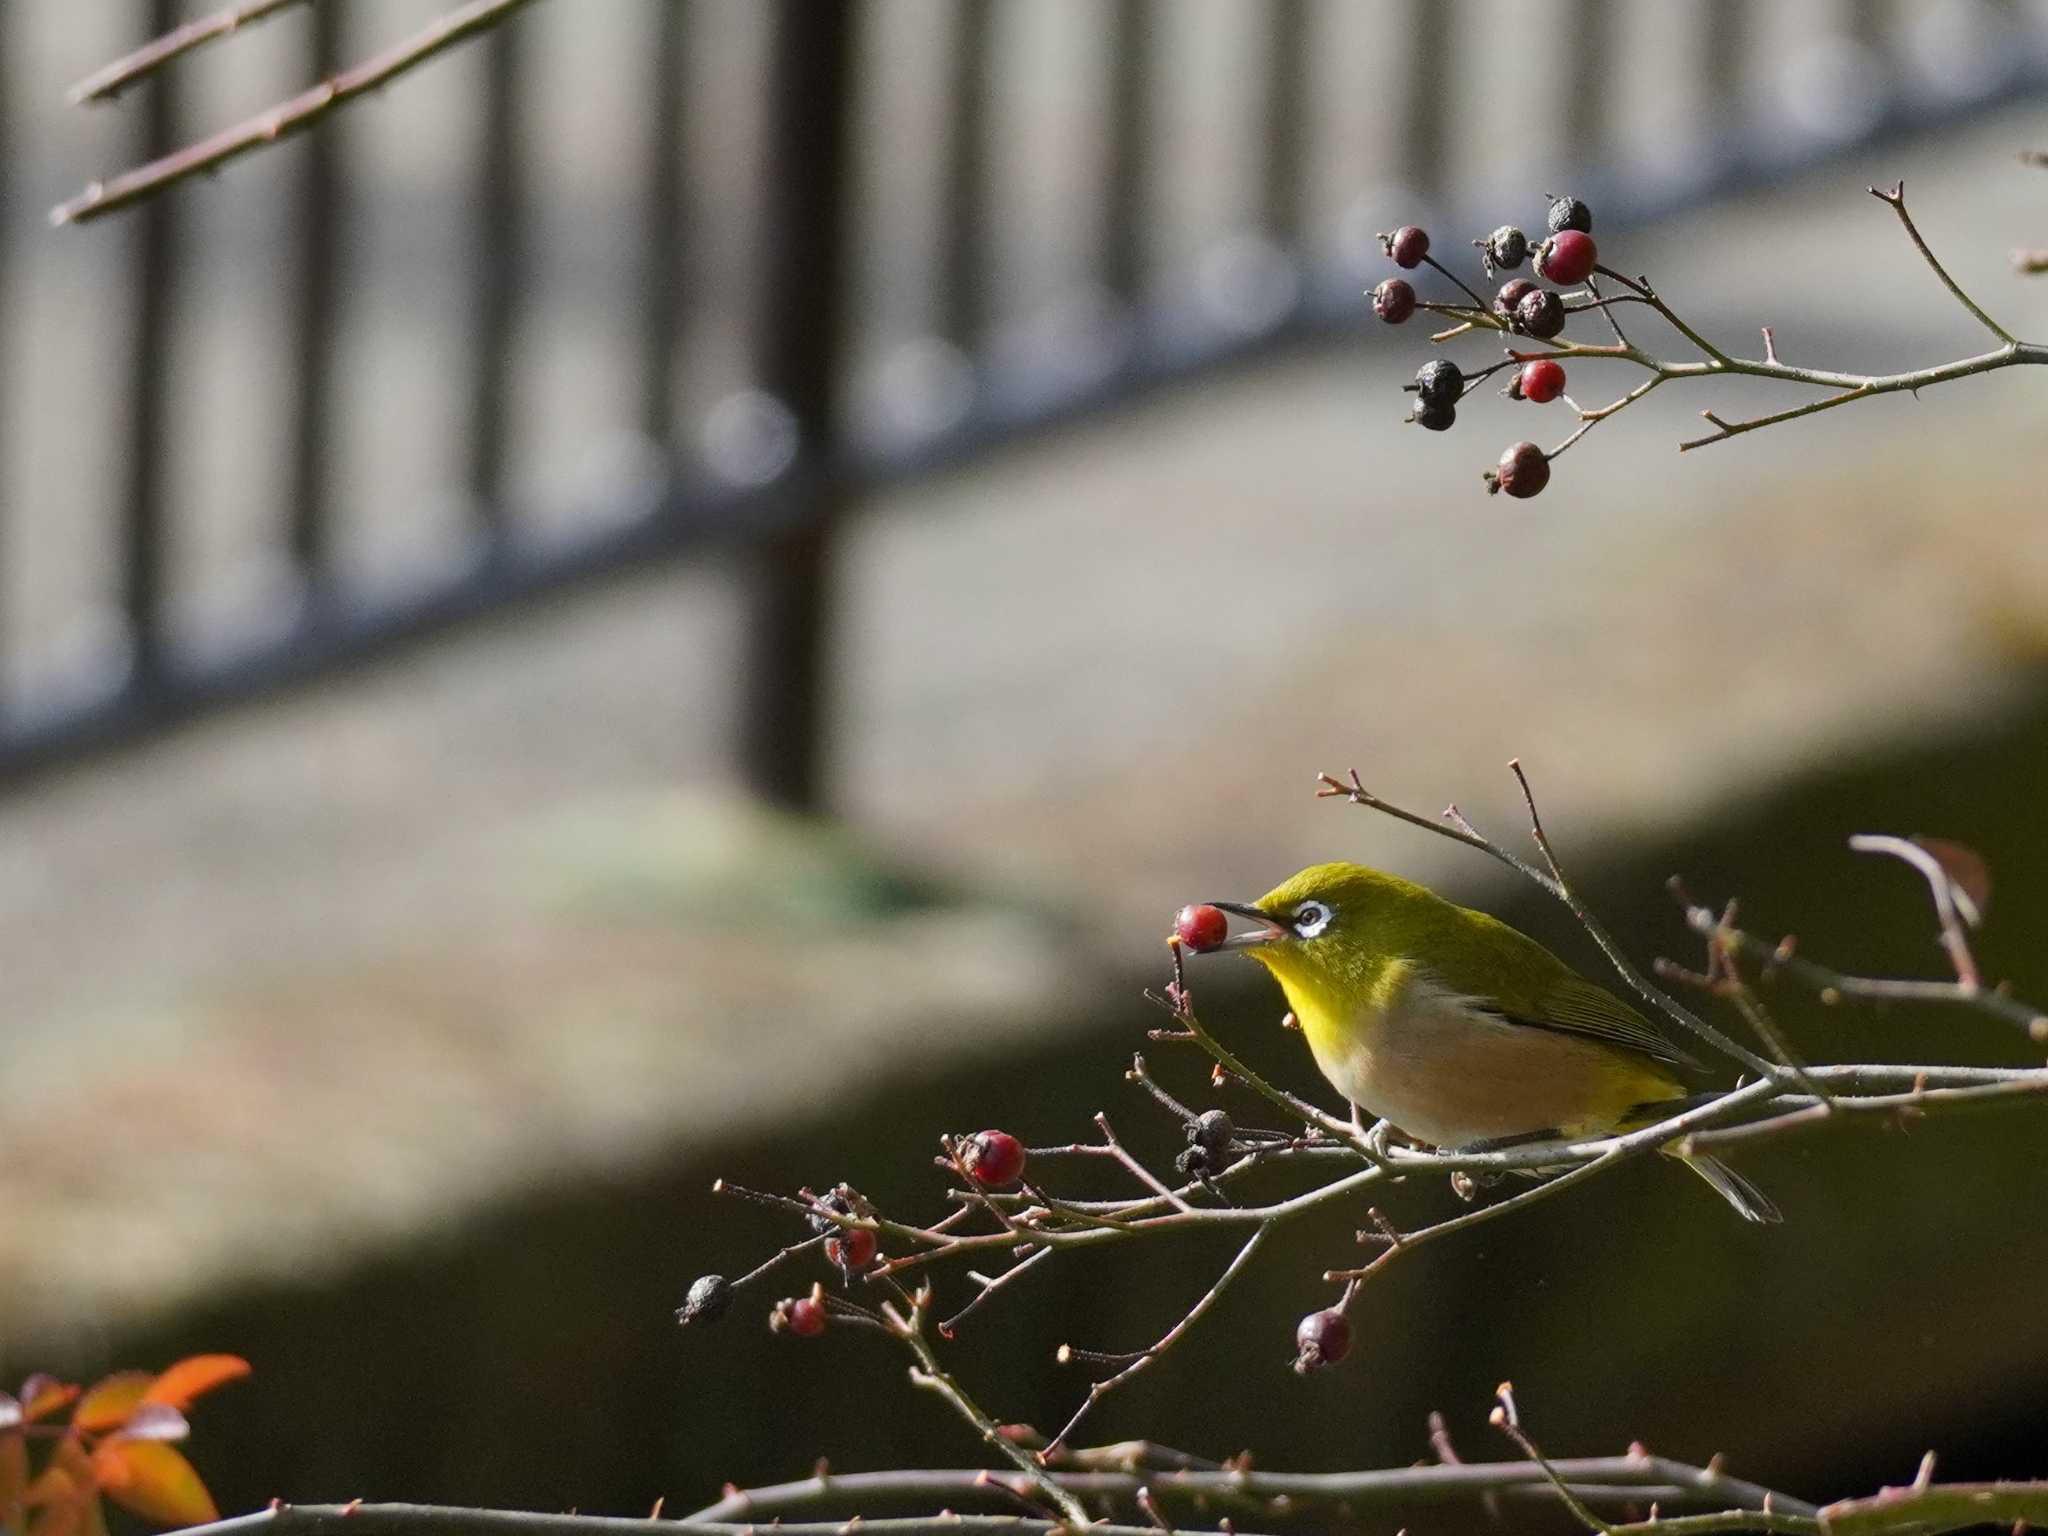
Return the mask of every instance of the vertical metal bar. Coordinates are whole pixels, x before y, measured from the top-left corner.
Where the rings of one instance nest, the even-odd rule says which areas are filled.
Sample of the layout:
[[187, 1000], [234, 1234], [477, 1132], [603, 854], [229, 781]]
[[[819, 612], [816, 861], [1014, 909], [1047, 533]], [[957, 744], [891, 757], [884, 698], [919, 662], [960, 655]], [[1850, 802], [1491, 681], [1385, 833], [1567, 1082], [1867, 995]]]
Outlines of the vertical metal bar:
[[835, 454], [837, 373], [840, 359], [848, 239], [845, 198], [850, 162], [856, 18], [853, 0], [775, 0], [760, 259], [764, 316], [758, 332], [761, 381], [793, 413], [800, 449], [793, 480], [795, 521], [762, 537], [752, 550], [739, 756], [742, 770], [758, 794], [785, 805], [812, 810], [822, 803], [824, 692], [831, 575], [838, 520], [847, 490]]
[[1564, 140], [1557, 163], [1570, 173], [1581, 173], [1607, 164], [1610, 92], [1606, 87], [1613, 53], [1614, 19], [1611, 0], [1575, 0], [1563, 25], [1570, 78], [1563, 93]]
[[1305, 224], [1306, 159], [1310, 138], [1312, 97], [1308, 85], [1309, 10], [1307, 0], [1271, 0], [1269, 15], [1263, 180], [1262, 223], [1269, 239], [1293, 252], [1300, 246]]
[[1746, 0], [1695, 0], [1705, 9], [1703, 74], [1707, 83], [1704, 107], [1709, 121], [1704, 137], [1710, 163], [1719, 163], [1727, 154], [1739, 148], [1743, 133], [1737, 125], [1747, 122], [1749, 41], [1753, 20]]
[[[332, 478], [330, 473], [332, 390], [343, 195], [340, 140], [333, 125], [307, 135], [302, 145], [295, 238], [296, 292], [294, 296], [295, 430], [289, 487], [289, 551], [310, 613], [318, 614], [328, 598]], [[326, 79], [342, 66], [342, 5], [321, 2], [310, 7], [309, 53], [313, 78]]]
[[[131, 660], [125, 688], [131, 698], [146, 708], [164, 673], [168, 554], [166, 466], [171, 448], [171, 344], [178, 272], [177, 212], [185, 189], [174, 189], [146, 201], [133, 216], [137, 224], [134, 266], [135, 303], [128, 377], [128, 458], [120, 525], [120, 587]], [[179, 117], [178, 70], [167, 70], [145, 88], [141, 130], [146, 153], [153, 158], [175, 148]], [[151, 35], [162, 35], [179, 23], [179, 0], [151, 0]]]
[[1130, 303], [1141, 301], [1147, 273], [1145, 233], [1148, 175], [1147, 158], [1153, 75], [1151, 24], [1153, 12], [1148, 0], [1113, 0], [1109, 49], [1111, 61], [1109, 151], [1105, 196], [1103, 270], [1107, 284]]
[[472, 270], [475, 299], [468, 480], [482, 535], [501, 550], [508, 526], [505, 464], [514, 313], [523, 219], [517, 148], [517, 122], [521, 91], [521, 40], [528, 28], [511, 24], [494, 28], [484, 40], [483, 137]]
[[683, 219], [681, 169], [684, 147], [685, 0], [661, 0], [655, 21], [652, 95], [649, 104], [640, 307], [643, 345], [641, 431], [666, 452], [674, 431], [673, 374], [680, 322], [680, 249]]
[[989, 257], [989, 64], [993, 0], [959, 0], [955, 7], [948, 100], [951, 111], [942, 196], [947, 243], [942, 271], [941, 325], [944, 335], [970, 354], [975, 352], [988, 323]]
[[1452, 27], [1455, 0], [1409, 0], [1404, 33], [1409, 40], [1409, 78], [1404, 99], [1400, 154], [1396, 159], [1412, 191], [1427, 201], [1435, 201], [1450, 182], [1445, 163], [1449, 142], [1449, 116], [1452, 106]]

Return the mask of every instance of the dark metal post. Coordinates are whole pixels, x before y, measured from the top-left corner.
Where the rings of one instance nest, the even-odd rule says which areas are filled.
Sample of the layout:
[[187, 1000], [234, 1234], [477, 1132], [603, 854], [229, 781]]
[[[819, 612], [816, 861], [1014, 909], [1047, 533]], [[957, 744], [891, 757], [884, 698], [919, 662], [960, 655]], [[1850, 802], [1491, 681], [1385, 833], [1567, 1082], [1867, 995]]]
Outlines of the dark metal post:
[[1409, 0], [1404, 33], [1411, 41], [1400, 145], [1396, 162], [1415, 193], [1432, 200], [1445, 189], [1445, 159], [1448, 149], [1448, 110], [1451, 97], [1452, 0]]
[[1108, 169], [1105, 188], [1104, 277], [1116, 294], [1134, 304], [1142, 300], [1148, 265], [1146, 246], [1148, 167], [1153, 64], [1150, 31], [1153, 10], [1147, 0], [1114, 0], [1110, 49], [1112, 63]]
[[1610, 0], [1575, 0], [1565, 22], [1566, 35], [1570, 38], [1569, 63], [1571, 78], [1562, 94], [1565, 129], [1565, 152], [1574, 158], [1568, 169], [1581, 173], [1608, 163], [1609, 97], [1607, 86], [1613, 51], [1614, 17]]
[[485, 53], [484, 126], [475, 249], [471, 261], [475, 298], [468, 479], [482, 535], [500, 550], [507, 531], [505, 459], [513, 329], [521, 251], [523, 211], [517, 149], [517, 122], [521, 96], [521, 39], [526, 28], [516, 24], [495, 27], [479, 45]]
[[992, 0], [956, 0], [948, 100], [951, 116], [943, 193], [946, 239], [940, 326], [947, 338], [972, 355], [977, 349], [988, 320], [989, 89], [988, 72], [993, 11]]
[[684, 0], [661, 0], [654, 23], [654, 92], [649, 106], [640, 308], [643, 347], [641, 430], [667, 453], [674, 431], [673, 372], [681, 308], [677, 294], [683, 280], [679, 256], [683, 218], [681, 186], [684, 110], [685, 17]]
[[[336, 305], [339, 285], [342, 182], [340, 139], [331, 125], [306, 136], [302, 146], [296, 227], [295, 362], [294, 439], [289, 488], [289, 549], [310, 613], [319, 613], [328, 595], [332, 479], [329, 470]], [[310, 8], [312, 77], [327, 79], [341, 66], [343, 6], [318, 3]]]
[[1304, 223], [1310, 94], [1306, 82], [1310, 18], [1306, 0], [1271, 0], [1266, 84], [1262, 216], [1265, 236], [1299, 258]]
[[846, 493], [837, 451], [837, 390], [848, 237], [845, 214], [854, 69], [855, 20], [853, 0], [776, 0], [764, 188], [759, 366], [762, 385], [793, 412], [800, 450], [791, 475], [793, 519], [756, 542], [748, 554], [749, 599], [740, 746], [741, 769], [758, 793], [781, 804], [812, 810], [822, 804], [824, 698], [831, 576], [837, 525]]
[[[130, 698], [146, 706], [164, 671], [168, 548], [166, 529], [167, 462], [171, 447], [170, 388], [173, 361], [169, 354], [177, 283], [177, 215], [183, 188], [148, 200], [133, 216], [136, 222], [134, 327], [129, 365], [128, 456], [121, 520], [121, 594], [131, 652], [131, 669], [125, 683]], [[177, 72], [166, 70], [144, 88], [143, 139], [150, 157], [169, 152], [176, 145], [179, 117]], [[153, 36], [172, 30], [180, 21], [178, 0], [152, 0], [150, 23]]]

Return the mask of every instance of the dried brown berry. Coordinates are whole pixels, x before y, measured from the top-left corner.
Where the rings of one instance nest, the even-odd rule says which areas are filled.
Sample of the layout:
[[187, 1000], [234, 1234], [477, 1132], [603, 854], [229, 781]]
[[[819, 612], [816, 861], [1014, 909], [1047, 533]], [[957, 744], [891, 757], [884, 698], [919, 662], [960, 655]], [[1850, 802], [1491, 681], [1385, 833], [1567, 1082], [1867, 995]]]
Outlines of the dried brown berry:
[[1342, 1312], [1332, 1309], [1309, 1314], [1301, 1320], [1297, 1329], [1297, 1356], [1293, 1367], [1302, 1374], [1341, 1362], [1349, 1354], [1353, 1341], [1353, 1329], [1347, 1317]]
[[1493, 311], [1502, 318], [1513, 322], [1517, 306], [1526, 295], [1536, 290], [1538, 285], [1527, 278], [1514, 278], [1501, 286], [1493, 301]]
[[1480, 246], [1489, 269], [1512, 270], [1520, 265], [1527, 255], [1529, 247], [1526, 235], [1518, 227], [1505, 225], [1498, 228], [1483, 242], [1474, 242]]
[[1516, 328], [1541, 340], [1553, 338], [1564, 329], [1566, 314], [1561, 298], [1553, 291], [1536, 288], [1521, 297], [1515, 311]]
[[1524, 441], [1512, 445], [1502, 454], [1496, 469], [1485, 476], [1489, 493], [1504, 492], [1514, 497], [1524, 499], [1538, 495], [1548, 483], [1550, 472], [1548, 456], [1533, 443]]
[[1372, 290], [1372, 301], [1375, 314], [1381, 321], [1391, 324], [1402, 324], [1416, 312], [1417, 300], [1413, 287], [1404, 279], [1390, 278], [1383, 281]]
[[1398, 229], [1390, 236], [1381, 236], [1384, 249], [1397, 265], [1405, 269], [1411, 269], [1419, 265], [1427, 255], [1430, 243], [1428, 234], [1418, 226], [1406, 225]]
[[685, 1326], [695, 1323], [714, 1323], [726, 1312], [733, 1298], [734, 1289], [722, 1275], [708, 1274], [694, 1281], [687, 1292], [685, 1303], [675, 1312], [678, 1323]]
[[1547, 228], [1553, 234], [1566, 230], [1572, 230], [1590, 234], [1593, 228], [1593, 219], [1589, 207], [1577, 197], [1563, 196], [1555, 199], [1550, 205], [1547, 216]]

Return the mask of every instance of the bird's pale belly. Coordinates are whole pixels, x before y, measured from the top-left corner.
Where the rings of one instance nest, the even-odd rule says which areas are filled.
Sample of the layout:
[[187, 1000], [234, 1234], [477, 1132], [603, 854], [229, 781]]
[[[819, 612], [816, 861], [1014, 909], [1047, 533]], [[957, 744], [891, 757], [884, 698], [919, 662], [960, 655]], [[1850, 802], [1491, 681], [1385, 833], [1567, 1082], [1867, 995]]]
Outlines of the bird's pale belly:
[[1567, 1034], [1505, 1021], [1451, 996], [1415, 996], [1360, 1029], [1305, 1028], [1319, 1068], [1352, 1102], [1421, 1141], [1437, 1146], [1455, 1146], [1550, 1131], [1574, 1135], [1601, 1133], [1614, 1127], [1635, 1105], [1675, 1095], [1679, 1085], [1652, 1062]]

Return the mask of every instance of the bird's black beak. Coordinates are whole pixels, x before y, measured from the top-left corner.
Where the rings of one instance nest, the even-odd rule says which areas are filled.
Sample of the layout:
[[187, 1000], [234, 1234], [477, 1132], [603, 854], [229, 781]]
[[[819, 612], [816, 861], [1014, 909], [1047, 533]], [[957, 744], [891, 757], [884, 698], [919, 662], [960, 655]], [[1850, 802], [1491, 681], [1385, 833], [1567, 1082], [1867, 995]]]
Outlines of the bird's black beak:
[[1207, 903], [1226, 913], [1249, 920], [1259, 926], [1255, 930], [1231, 934], [1217, 948], [1222, 951], [1241, 950], [1279, 941], [1289, 936], [1288, 929], [1253, 904], [1227, 901], [1215, 901]]

